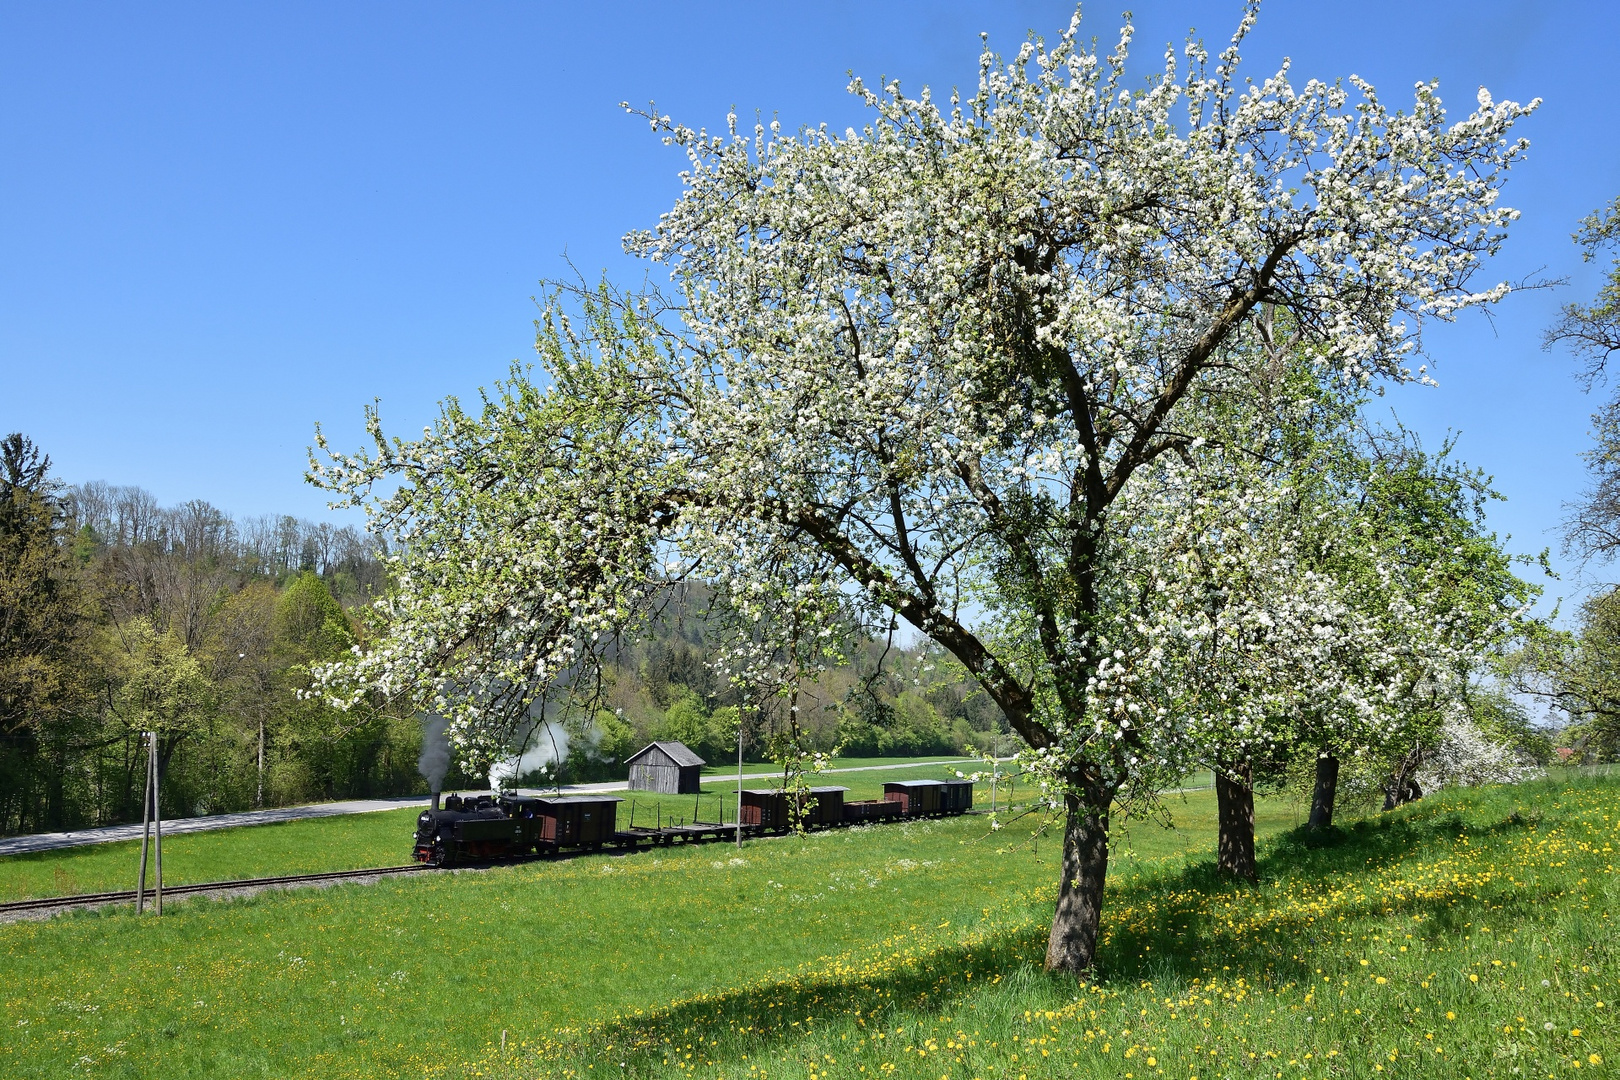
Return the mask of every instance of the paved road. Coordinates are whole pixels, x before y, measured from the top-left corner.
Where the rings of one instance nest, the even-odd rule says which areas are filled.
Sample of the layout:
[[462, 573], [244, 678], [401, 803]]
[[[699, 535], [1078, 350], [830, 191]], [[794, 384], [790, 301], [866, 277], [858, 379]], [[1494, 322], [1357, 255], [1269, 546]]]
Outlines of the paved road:
[[[163, 832], [167, 835], [423, 806], [430, 804], [428, 797], [419, 797], [355, 800], [179, 819], [163, 822]], [[86, 845], [141, 839], [142, 825], [132, 824], [0, 839], [0, 856], [23, 854]], [[857, 767], [827, 770], [820, 775], [972, 763], [978, 759], [954, 759], [941, 761]], [[586, 794], [629, 790], [627, 781], [562, 786], [561, 794]], [[704, 784], [735, 783], [736, 776], [712, 775], [702, 779]], [[537, 795], [555, 793], [556, 789], [520, 789], [520, 794]], [[744, 773], [744, 779], [769, 779], [774, 773]]]
[[[175, 834], [386, 810], [427, 805], [428, 800], [422, 796], [389, 799], [357, 800], [168, 820], [162, 824], [165, 836]], [[39, 834], [0, 839], [0, 855], [12, 855], [86, 845], [140, 839], [142, 832], [140, 823], [56, 833]]]

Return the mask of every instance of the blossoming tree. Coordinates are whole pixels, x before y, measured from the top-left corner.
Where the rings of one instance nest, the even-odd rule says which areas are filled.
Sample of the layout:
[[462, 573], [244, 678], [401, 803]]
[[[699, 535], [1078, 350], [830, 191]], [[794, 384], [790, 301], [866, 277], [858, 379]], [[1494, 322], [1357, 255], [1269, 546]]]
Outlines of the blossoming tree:
[[881, 623], [898, 616], [946, 650], [1003, 710], [1064, 817], [1062, 871], [1046, 963], [1076, 973], [1094, 961], [1106, 869], [1110, 809], [1121, 786], [1170, 762], [1186, 733], [1154, 661], [1161, 631], [1141, 614], [1144, 518], [1175, 504], [1131, 495], [1157, 461], [1201, 447], [1194, 402], [1247, 385], [1218, 375], [1244, 359], [1262, 305], [1284, 312], [1326, 365], [1351, 382], [1410, 379], [1422, 323], [1501, 298], [1505, 285], [1474, 292], [1469, 281], [1516, 215], [1496, 203], [1501, 174], [1525, 149], [1506, 134], [1530, 106], [1480, 99], [1472, 115], [1448, 124], [1435, 85], [1419, 84], [1410, 112], [1390, 112], [1366, 83], [1291, 85], [1286, 67], [1257, 85], [1237, 80], [1238, 44], [1255, 19], [1251, 8], [1230, 47], [1213, 60], [1194, 42], [1137, 90], [1125, 86], [1130, 27], [1107, 55], [1080, 43], [1078, 18], [1054, 44], [1027, 43], [1009, 63], [986, 51], [975, 92], [960, 99], [851, 85], [872, 112], [864, 129], [705, 133], [650, 114], [652, 127], [689, 156], [682, 197], [653, 230], [630, 235], [629, 249], [670, 268], [672, 294], [591, 303], [578, 325], [551, 309], [538, 336], [546, 384], [517, 371], [474, 416], [453, 402], [420, 441], [387, 442], [373, 413], [377, 451], [314, 462], [313, 479], [358, 504], [379, 481], [401, 481], [372, 508], [401, 541], [383, 637], [327, 679], [338, 700], [371, 688], [435, 698], [464, 752], [488, 751], [546, 687], [587, 682], [596, 658], [685, 575], [703, 576], [737, 633], [724, 661], [737, 678], [783, 681], [826, 658], [833, 610], [852, 608]]

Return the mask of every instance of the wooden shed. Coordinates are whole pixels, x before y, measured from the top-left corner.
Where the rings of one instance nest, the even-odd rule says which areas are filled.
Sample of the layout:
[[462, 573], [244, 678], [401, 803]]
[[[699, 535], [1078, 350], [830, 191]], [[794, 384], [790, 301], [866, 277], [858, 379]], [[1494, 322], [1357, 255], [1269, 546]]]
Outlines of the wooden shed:
[[627, 760], [629, 786], [631, 790], [671, 794], [697, 794], [700, 790], [700, 771], [706, 763], [682, 743], [675, 741], [655, 741]]
[[616, 828], [617, 804], [622, 801], [619, 797], [594, 795], [541, 798], [537, 800], [536, 819], [539, 825], [538, 841], [546, 846], [563, 845], [599, 846], [613, 839]]
[[938, 780], [906, 780], [884, 782], [884, 800], [901, 803], [905, 816], [935, 815], [941, 812], [941, 796], [944, 783]]

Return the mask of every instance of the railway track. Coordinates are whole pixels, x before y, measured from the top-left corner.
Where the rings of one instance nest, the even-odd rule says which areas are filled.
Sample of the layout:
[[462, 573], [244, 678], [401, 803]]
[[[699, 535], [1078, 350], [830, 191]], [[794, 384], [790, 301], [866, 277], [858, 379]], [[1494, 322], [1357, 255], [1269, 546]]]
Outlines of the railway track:
[[[212, 893], [225, 893], [243, 890], [367, 880], [437, 869], [420, 863], [400, 866], [251, 879], [166, 886], [163, 891], [166, 899]], [[19, 915], [77, 907], [93, 907], [136, 902], [136, 891], [125, 891], [46, 897], [0, 903], [0, 920]], [[148, 904], [153, 900], [153, 890], [147, 889]]]

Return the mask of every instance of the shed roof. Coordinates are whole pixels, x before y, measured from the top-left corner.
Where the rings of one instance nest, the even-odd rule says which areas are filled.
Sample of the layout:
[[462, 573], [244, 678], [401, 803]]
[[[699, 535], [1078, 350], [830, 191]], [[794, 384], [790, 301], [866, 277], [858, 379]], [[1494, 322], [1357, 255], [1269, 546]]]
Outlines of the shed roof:
[[626, 765], [634, 764], [656, 747], [667, 756], [677, 765], [683, 767], [702, 766], [707, 763], [682, 743], [677, 741], [655, 741], [624, 761]]
[[917, 779], [914, 780], [887, 781], [884, 787], [916, 787], [943, 786], [945, 781], [930, 779]]
[[571, 796], [543, 797], [534, 801], [546, 804], [612, 803], [624, 802], [621, 797], [601, 795], [602, 796]]

